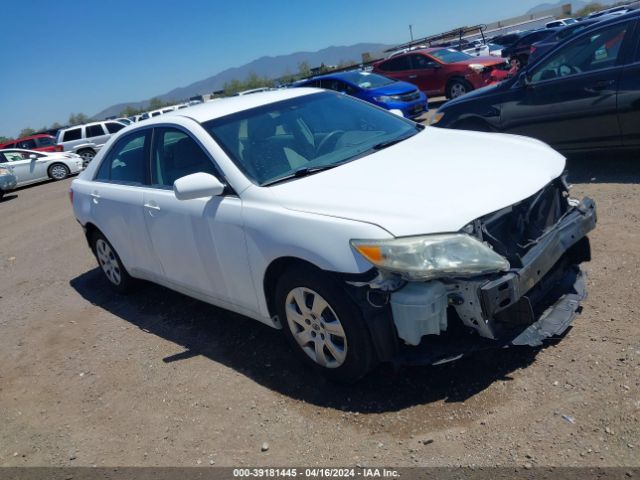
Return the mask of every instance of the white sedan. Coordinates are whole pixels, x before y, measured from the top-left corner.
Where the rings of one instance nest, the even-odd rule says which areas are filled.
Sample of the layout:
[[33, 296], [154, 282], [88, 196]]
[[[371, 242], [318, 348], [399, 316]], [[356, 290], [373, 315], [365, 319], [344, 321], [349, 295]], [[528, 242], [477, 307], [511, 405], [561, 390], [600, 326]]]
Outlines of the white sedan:
[[21, 186], [48, 180], [61, 180], [72, 174], [79, 173], [83, 168], [83, 162], [81, 157], [76, 154], [59, 152], [45, 152], [21, 149], [6, 149], [0, 151], [0, 166], [9, 167], [17, 179], [17, 186]]
[[540, 344], [547, 338], [564, 333], [577, 313], [586, 290], [578, 265], [589, 258], [588, 232], [596, 226], [594, 201], [571, 199], [562, 176], [566, 159], [543, 143], [526, 137], [447, 130], [420, 125], [349, 96], [317, 89], [299, 88], [234, 97], [192, 107], [127, 127], [113, 137], [73, 183], [70, 194], [75, 213], [108, 283], [119, 293], [128, 290], [136, 279], [145, 279], [281, 329], [301, 359], [335, 380], [356, 381], [380, 362], [439, 363], [452, 360], [479, 348]]

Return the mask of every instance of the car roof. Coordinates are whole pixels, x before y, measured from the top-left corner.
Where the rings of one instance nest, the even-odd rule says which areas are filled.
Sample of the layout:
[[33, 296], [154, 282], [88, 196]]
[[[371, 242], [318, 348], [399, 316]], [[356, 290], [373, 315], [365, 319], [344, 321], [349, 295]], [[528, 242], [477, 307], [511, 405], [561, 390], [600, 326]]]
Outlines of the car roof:
[[246, 95], [222, 98], [212, 102], [208, 102], [199, 104], [152, 118], [145, 122], [145, 125], [166, 122], [168, 117], [177, 116], [181, 116], [190, 118], [200, 123], [219, 118], [239, 112], [281, 101], [305, 96], [322, 92], [322, 90], [312, 88], [300, 87], [255, 93], [250, 95]]
[[349, 76], [355, 73], [357, 74], [361, 74], [365, 76], [369, 75], [373, 75], [380, 76], [379, 74], [371, 72], [367, 72], [360, 70], [348, 70], [350, 71], [332, 73], [321, 75], [315, 76], [304, 81], [303, 84], [309, 81], [324, 79], [335, 79], [340, 80], [349, 81]]

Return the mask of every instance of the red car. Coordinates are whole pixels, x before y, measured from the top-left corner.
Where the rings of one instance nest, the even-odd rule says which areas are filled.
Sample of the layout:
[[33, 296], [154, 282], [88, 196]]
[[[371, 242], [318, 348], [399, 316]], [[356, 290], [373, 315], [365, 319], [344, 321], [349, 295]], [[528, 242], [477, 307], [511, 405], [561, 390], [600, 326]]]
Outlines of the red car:
[[505, 71], [504, 77], [509, 66], [504, 59], [490, 56], [480, 57], [472, 56], [454, 49], [445, 47], [435, 47], [406, 52], [375, 63], [372, 71], [392, 78], [412, 83], [417, 86], [430, 97], [446, 95], [447, 98], [456, 98], [470, 91], [492, 83], [504, 75], [493, 71]]
[[63, 147], [57, 145], [55, 137], [45, 134], [38, 134], [26, 137], [0, 144], [0, 149], [4, 149], [15, 148], [48, 152], [58, 152], [63, 151]]

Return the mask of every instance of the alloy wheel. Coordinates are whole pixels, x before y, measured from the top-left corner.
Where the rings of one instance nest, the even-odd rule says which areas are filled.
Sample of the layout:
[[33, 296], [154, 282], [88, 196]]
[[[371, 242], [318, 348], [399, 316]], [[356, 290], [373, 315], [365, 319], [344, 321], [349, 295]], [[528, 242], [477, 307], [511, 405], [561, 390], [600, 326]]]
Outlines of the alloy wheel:
[[120, 284], [121, 280], [121, 273], [119, 263], [113, 250], [107, 242], [102, 239], [98, 239], [96, 243], [96, 252], [101, 268], [111, 283], [112, 282], [116, 286]]
[[290, 291], [286, 299], [285, 309], [288, 325], [297, 343], [308, 356], [319, 365], [326, 368], [338, 368], [345, 362], [347, 353], [347, 339], [342, 325], [336, 313], [322, 296], [309, 288], [297, 287]]
[[465, 85], [464, 85], [460, 83], [454, 83], [451, 87], [451, 98], [456, 98], [461, 96], [467, 93], [467, 89], [466, 89]]
[[68, 174], [68, 171], [66, 167], [62, 165], [53, 165], [55, 166], [51, 167], [50, 172], [51, 176], [56, 180], [60, 180], [66, 178]]

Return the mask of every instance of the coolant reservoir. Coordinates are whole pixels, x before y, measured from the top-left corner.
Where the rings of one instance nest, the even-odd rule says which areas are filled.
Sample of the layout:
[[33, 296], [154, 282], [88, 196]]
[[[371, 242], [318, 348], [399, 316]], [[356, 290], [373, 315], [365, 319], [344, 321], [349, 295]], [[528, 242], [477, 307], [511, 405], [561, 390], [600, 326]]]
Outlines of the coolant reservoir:
[[447, 311], [448, 300], [446, 288], [441, 282], [433, 281], [432, 282], [420, 283], [414, 282], [408, 283], [405, 287], [391, 295], [391, 304], [393, 319], [397, 329], [399, 337], [409, 345], [417, 346], [424, 335], [438, 335], [447, 329]]

